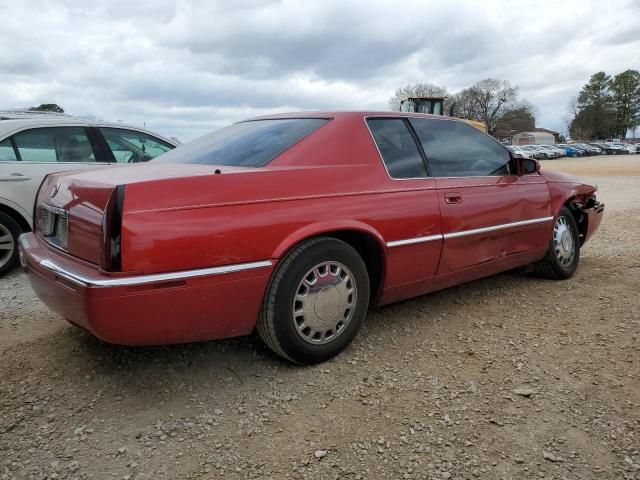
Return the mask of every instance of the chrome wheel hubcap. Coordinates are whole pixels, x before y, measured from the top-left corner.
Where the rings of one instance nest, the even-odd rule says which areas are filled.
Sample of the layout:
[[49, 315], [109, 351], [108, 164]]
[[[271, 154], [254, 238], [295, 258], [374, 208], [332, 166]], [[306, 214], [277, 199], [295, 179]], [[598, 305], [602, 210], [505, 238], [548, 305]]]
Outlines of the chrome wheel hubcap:
[[324, 262], [314, 267], [308, 271], [299, 284], [294, 298], [292, 308], [294, 324], [297, 332], [304, 341], [317, 345], [326, 344], [336, 339], [345, 329], [354, 316], [357, 294], [357, 289], [354, 277], [347, 267], [338, 262]]
[[571, 264], [575, 256], [574, 245], [574, 236], [569, 223], [565, 217], [559, 217], [555, 222], [553, 235], [555, 255], [562, 266], [566, 267]]
[[0, 268], [7, 264], [12, 257], [15, 247], [15, 242], [13, 236], [9, 230], [4, 225], [0, 224]]

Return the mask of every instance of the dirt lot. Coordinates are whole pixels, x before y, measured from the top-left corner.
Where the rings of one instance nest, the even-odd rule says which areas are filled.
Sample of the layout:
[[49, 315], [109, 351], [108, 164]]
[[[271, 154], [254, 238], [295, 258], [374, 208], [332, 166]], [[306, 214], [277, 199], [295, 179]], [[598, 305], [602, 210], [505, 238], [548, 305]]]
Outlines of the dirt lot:
[[22, 273], [16, 272], [0, 282], [0, 478], [74, 478], [159, 479], [175, 478], [346, 479], [451, 479], [477, 478], [640, 479], [640, 296], [640, 156], [545, 161], [542, 167], [594, 176], [608, 210], [598, 235], [584, 249], [576, 277], [564, 282], [552, 282], [517, 273], [504, 274], [370, 312], [365, 327], [352, 346], [337, 359], [317, 367], [295, 368], [276, 359], [255, 338], [156, 348], [122, 348], [101, 343], [52, 314], [36, 299]]

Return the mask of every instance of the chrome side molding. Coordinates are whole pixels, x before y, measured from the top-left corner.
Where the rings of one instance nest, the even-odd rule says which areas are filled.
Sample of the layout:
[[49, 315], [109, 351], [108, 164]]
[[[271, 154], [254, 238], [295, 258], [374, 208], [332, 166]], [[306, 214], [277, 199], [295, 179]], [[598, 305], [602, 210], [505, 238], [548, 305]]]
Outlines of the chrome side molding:
[[48, 259], [44, 259], [39, 262], [41, 266], [72, 282], [85, 287], [105, 287], [128, 286], [146, 284], [165, 281], [178, 280], [204, 276], [218, 275], [273, 266], [273, 262], [269, 260], [207, 268], [158, 274], [153, 274], [123, 277], [117, 277], [106, 279], [93, 278], [68, 270], [52, 261]]
[[514, 222], [475, 229], [449, 233], [414, 238], [392, 241], [386, 243], [386, 246], [390, 248], [445, 239], [450, 239], [474, 235], [516, 227], [552, 221], [555, 218], [552, 216], [534, 219]]
[[457, 238], [467, 236], [490, 232], [510, 228], [546, 222], [553, 220], [555, 218], [551, 216], [549, 217], [545, 217], [534, 219], [502, 224], [470, 230], [448, 233], [443, 235], [445, 239]]
[[435, 235], [427, 236], [394, 241], [388, 242], [386, 244], [389, 248], [420, 243], [424, 243], [438, 240], [442, 240], [443, 236], [440, 234]]

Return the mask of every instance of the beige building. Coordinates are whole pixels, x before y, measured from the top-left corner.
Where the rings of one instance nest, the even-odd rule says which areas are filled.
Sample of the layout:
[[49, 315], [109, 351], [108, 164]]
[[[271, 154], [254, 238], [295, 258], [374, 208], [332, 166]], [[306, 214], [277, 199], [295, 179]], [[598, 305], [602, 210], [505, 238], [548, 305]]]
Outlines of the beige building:
[[521, 132], [512, 136], [511, 140], [513, 145], [542, 144], [554, 144], [558, 142], [559, 133], [543, 128], [536, 128], [531, 131]]

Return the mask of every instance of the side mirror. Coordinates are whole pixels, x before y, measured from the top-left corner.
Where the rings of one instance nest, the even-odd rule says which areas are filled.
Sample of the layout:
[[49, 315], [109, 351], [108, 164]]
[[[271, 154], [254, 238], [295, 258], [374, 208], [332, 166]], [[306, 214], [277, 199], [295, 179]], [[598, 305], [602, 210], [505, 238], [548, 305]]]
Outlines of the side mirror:
[[521, 158], [520, 161], [520, 169], [521, 175], [532, 174], [536, 174], [540, 172], [541, 165], [537, 160], [533, 159]]

